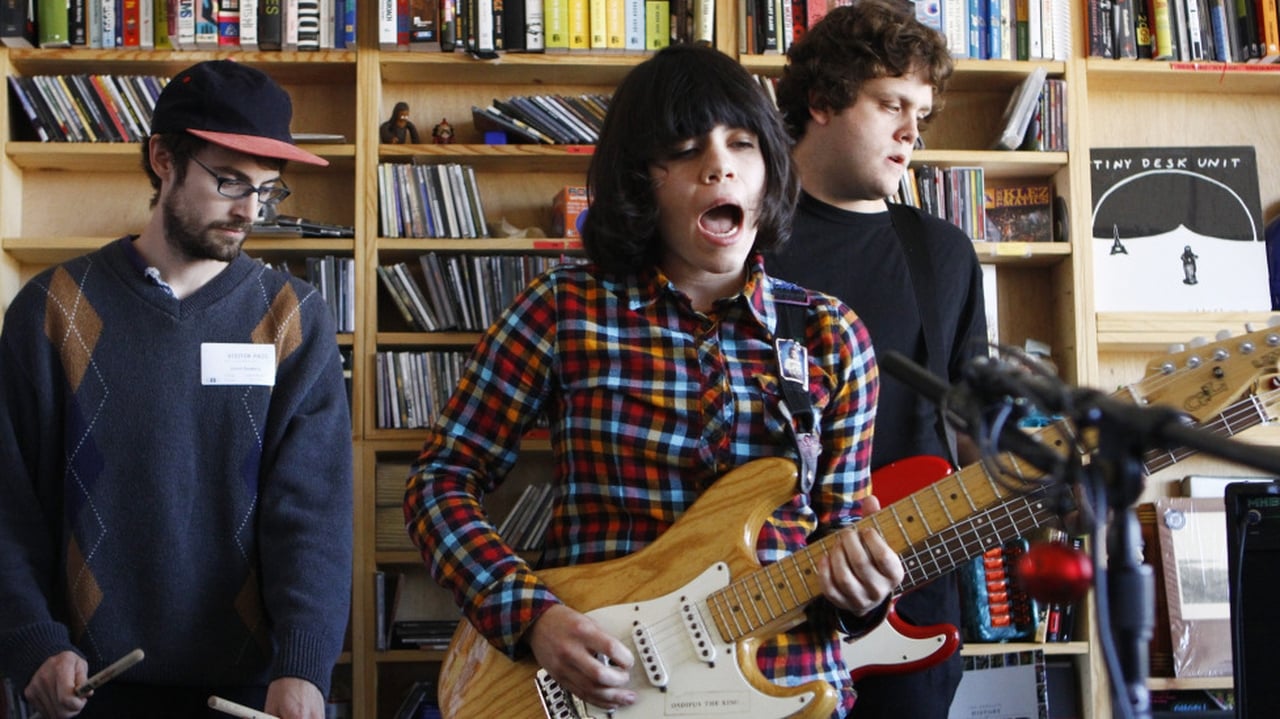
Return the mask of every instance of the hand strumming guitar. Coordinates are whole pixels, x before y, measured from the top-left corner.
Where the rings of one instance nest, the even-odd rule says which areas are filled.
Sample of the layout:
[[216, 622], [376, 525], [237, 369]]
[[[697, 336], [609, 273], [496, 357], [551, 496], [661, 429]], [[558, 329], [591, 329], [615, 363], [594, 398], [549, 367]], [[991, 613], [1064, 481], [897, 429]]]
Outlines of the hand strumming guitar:
[[627, 687], [633, 656], [624, 644], [609, 634], [592, 619], [564, 605], [556, 605], [541, 615], [528, 631], [526, 639], [538, 663], [566, 690], [578, 698], [605, 709], [613, 709], [634, 703], [637, 695]]

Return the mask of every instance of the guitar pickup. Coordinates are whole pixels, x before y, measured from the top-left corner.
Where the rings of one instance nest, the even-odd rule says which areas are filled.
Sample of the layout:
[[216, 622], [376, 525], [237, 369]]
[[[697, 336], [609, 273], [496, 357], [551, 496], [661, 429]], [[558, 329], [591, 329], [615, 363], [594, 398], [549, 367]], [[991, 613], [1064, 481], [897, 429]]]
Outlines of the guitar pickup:
[[642, 666], [651, 685], [664, 690], [670, 681], [667, 671], [657, 647], [649, 633], [648, 626], [638, 622], [632, 628], [632, 640]]

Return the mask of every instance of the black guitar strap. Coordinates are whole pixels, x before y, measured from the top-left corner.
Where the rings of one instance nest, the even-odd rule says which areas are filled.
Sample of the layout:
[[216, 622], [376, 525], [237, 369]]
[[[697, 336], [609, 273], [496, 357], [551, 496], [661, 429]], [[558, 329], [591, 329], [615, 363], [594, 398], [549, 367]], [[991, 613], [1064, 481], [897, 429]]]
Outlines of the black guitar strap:
[[[934, 290], [936, 284], [935, 277], [925, 244], [925, 229], [922, 219], [910, 206], [889, 202], [888, 206], [893, 225], [907, 259], [910, 280], [913, 287], [924, 336], [928, 369], [939, 378], [948, 379], [946, 353], [943, 346], [936, 294]], [[954, 466], [959, 466], [954, 431], [945, 421], [940, 407], [935, 414], [935, 428]]]
[[816, 476], [817, 457], [820, 453], [819, 430], [817, 419], [808, 390], [808, 367], [807, 346], [804, 338], [809, 300], [807, 290], [774, 278], [774, 300], [779, 313], [775, 344], [783, 400], [781, 408], [787, 418], [800, 457], [799, 488], [805, 495], [811, 490]]

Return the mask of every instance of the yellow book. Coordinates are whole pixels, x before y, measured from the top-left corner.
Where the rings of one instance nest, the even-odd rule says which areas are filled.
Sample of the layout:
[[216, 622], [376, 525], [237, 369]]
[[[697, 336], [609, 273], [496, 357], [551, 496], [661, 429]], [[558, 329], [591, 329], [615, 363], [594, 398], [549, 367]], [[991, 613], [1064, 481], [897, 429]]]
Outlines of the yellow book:
[[626, 43], [625, 10], [626, 0], [605, 0], [606, 11], [606, 47], [609, 52], [622, 52], [626, 50]]
[[589, 44], [589, 49], [593, 52], [604, 52], [608, 46], [607, 37], [608, 9], [607, 11], [608, 0], [588, 0]]
[[569, 48], [568, 0], [545, 0], [544, 5], [545, 40], [545, 52], [567, 52]]
[[590, 40], [591, 27], [590, 22], [590, 0], [567, 0], [568, 10], [568, 50], [573, 51], [589, 51], [591, 47]]
[[668, 0], [646, 0], [646, 50], [659, 50], [668, 46], [670, 42], [670, 5]]

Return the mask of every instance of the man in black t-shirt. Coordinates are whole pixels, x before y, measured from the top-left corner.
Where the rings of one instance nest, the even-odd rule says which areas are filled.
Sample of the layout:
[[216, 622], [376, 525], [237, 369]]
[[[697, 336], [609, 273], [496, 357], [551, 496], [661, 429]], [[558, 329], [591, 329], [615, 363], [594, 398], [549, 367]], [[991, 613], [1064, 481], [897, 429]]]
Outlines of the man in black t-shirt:
[[[928, 292], [917, 293], [900, 234], [884, 199], [896, 191], [910, 161], [922, 124], [932, 113], [953, 65], [942, 35], [916, 21], [910, 3], [887, 0], [863, 0], [853, 6], [834, 8], [793, 46], [777, 92], [779, 105], [796, 143], [794, 154], [804, 190], [795, 217], [791, 241], [765, 263], [771, 274], [838, 297], [854, 309], [867, 326], [878, 356], [893, 349], [955, 381], [964, 362], [987, 351], [981, 268], [968, 237], [954, 225], [917, 210], [919, 223], [908, 223], [927, 255]], [[882, 382], [872, 461], [873, 469], [915, 455], [935, 455], [964, 465], [977, 460], [976, 450], [962, 437], [955, 453], [938, 427], [936, 406], [886, 372]], [[961, 675], [958, 651], [946, 662], [922, 671], [865, 677], [857, 682], [858, 699], [851, 718], [945, 719]], [[911, 624], [961, 623], [956, 577], [949, 574], [899, 598], [895, 610]], [[927, 336], [917, 297], [931, 297], [936, 325]], [[857, 642], [846, 647], [846, 664], [859, 666]], [[877, 485], [880, 495], [894, 490]]]

